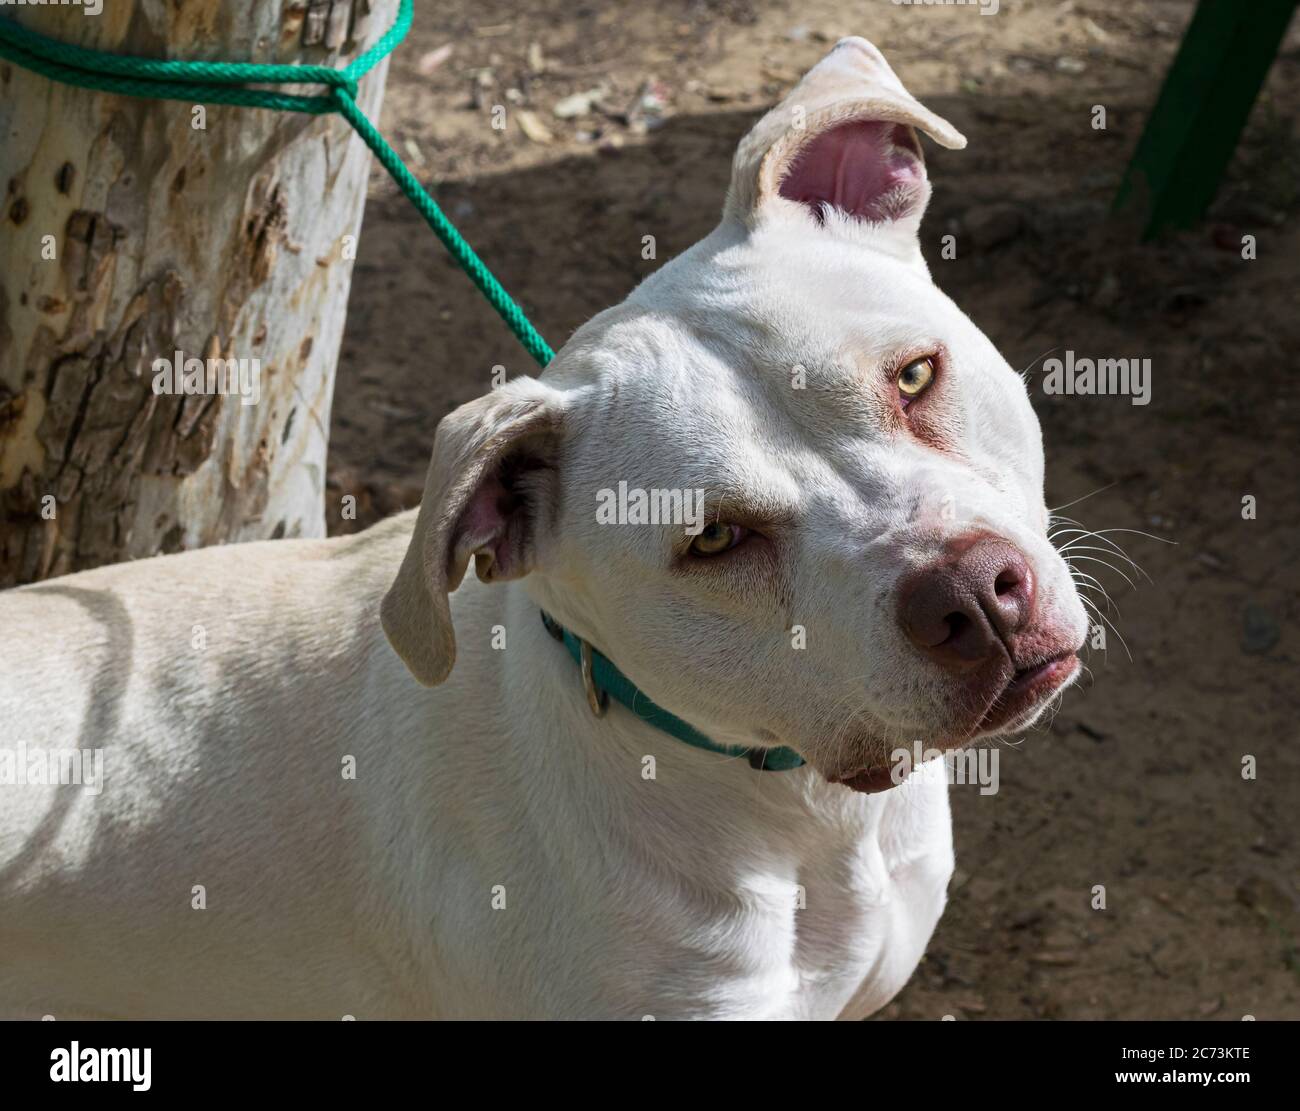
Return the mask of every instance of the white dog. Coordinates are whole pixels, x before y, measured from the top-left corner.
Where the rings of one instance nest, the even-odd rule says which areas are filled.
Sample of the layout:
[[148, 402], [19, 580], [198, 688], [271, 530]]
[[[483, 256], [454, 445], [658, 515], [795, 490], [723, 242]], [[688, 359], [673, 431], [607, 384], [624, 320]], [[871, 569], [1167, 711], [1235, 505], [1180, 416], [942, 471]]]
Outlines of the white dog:
[[[1087, 622], [1067, 567], [1047, 539], [1040, 432], [1020, 377], [931, 280], [917, 243], [929, 189], [915, 127], [952, 149], [964, 138], [907, 93], [874, 46], [857, 37], [840, 43], [740, 144], [720, 227], [574, 336], [539, 380], [520, 378], [456, 410], [438, 426], [422, 507], [351, 538], [226, 546], [94, 570], [0, 594], [0, 1011], [10, 1017], [303, 1017], [822, 1018], [863, 1016], [884, 1005], [908, 980], [941, 912], [953, 861], [945, 777], [899, 774], [890, 754], [919, 740], [944, 751], [1028, 725], [1075, 675]], [[40, 768], [73, 749], [89, 750], [80, 787]]]

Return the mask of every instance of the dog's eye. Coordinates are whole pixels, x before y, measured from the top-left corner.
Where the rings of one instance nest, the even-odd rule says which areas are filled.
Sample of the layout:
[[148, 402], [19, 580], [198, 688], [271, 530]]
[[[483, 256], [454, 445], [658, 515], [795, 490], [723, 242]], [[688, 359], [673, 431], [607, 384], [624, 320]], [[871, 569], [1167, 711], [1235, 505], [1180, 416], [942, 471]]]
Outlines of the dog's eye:
[[733, 548], [743, 539], [747, 531], [740, 526], [718, 522], [705, 526], [691, 544], [690, 551], [692, 555], [706, 557], [719, 555]]
[[898, 389], [904, 400], [904, 404], [920, 395], [930, 384], [934, 377], [935, 369], [932, 357], [925, 357], [913, 361], [902, 368], [897, 377]]

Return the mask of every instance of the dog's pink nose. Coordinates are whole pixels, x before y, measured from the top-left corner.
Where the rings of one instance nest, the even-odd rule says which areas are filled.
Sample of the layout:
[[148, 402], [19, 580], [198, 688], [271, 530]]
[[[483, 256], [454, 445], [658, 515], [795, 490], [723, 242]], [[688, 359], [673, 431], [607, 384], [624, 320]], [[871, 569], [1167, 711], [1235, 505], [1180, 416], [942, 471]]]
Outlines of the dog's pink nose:
[[1027, 624], [1032, 616], [1035, 587], [1028, 561], [1022, 552], [1007, 541], [986, 537], [951, 545], [945, 558], [911, 576], [904, 587], [901, 615], [903, 627], [914, 644], [942, 666], [962, 670], [975, 666], [994, 656], [1000, 643]]

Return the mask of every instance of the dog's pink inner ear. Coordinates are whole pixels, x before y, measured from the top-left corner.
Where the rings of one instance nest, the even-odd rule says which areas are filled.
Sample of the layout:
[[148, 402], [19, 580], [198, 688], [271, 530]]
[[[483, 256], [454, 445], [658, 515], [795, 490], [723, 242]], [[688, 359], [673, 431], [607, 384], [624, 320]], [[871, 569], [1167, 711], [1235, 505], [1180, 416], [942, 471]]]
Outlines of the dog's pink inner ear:
[[779, 195], [808, 206], [820, 221], [824, 218], [824, 206], [828, 205], [848, 215], [873, 222], [892, 221], [908, 215], [925, 202], [925, 168], [916, 135], [908, 125], [884, 121], [857, 121], [839, 125], [814, 138], [802, 149], [779, 184]]
[[467, 559], [471, 554], [475, 555], [480, 579], [511, 579], [526, 572], [524, 547], [527, 536], [527, 525], [522, 519], [522, 509], [519, 497], [510, 491], [497, 474], [489, 472], [481, 479], [465, 507], [456, 526], [455, 558]]

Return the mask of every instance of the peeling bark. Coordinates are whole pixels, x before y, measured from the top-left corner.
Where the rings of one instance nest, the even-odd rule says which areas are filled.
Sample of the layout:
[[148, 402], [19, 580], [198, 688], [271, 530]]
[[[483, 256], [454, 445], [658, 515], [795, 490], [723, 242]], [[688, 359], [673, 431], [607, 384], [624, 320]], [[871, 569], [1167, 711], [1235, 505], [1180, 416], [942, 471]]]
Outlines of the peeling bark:
[[[329, 408], [352, 268], [344, 237], [359, 235], [369, 163], [368, 151], [343, 120], [206, 104], [206, 129], [193, 128], [193, 105], [112, 96], [63, 86], [7, 64], [0, 68], [0, 587], [112, 562], [220, 542], [324, 534], [323, 501]], [[107, 4], [95, 19], [74, 7], [19, 7], [9, 16], [61, 40], [116, 52], [161, 57], [340, 64], [371, 45], [393, 20], [398, 0], [271, 0], [247, 9], [215, 0]], [[156, 391], [156, 360], [255, 360], [260, 397], [252, 405], [236, 394]], [[387, 67], [382, 63], [361, 83], [360, 108], [377, 116]]]

